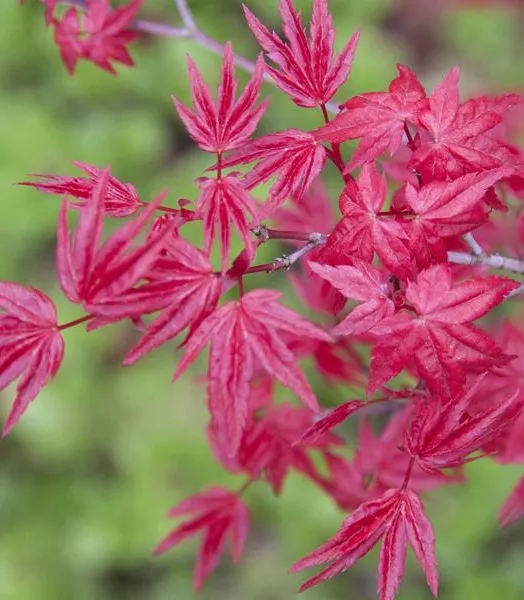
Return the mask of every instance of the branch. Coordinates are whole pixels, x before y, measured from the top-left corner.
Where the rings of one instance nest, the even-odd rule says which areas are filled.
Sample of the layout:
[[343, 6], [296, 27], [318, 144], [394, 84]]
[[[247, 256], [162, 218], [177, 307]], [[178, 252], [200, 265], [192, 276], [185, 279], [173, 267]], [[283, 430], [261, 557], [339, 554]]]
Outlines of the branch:
[[495, 254], [489, 255], [478, 255], [452, 251], [448, 251], [448, 260], [452, 263], [464, 265], [481, 265], [498, 269], [504, 269], [519, 274], [524, 274], [524, 261]]
[[186, 28], [191, 31], [194, 31], [198, 29], [196, 23], [190, 10], [186, 0], [174, 0], [175, 5]]
[[[517, 274], [524, 274], [524, 260], [503, 256], [496, 254], [486, 255], [471, 234], [465, 234], [464, 239], [472, 249], [472, 253], [453, 251], [448, 251], [447, 256], [449, 262], [454, 264], [467, 265], [481, 265], [497, 269], [502, 269], [510, 271]], [[284, 259], [276, 259], [286, 262], [292, 259], [290, 266], [304, 254], [308, 251], [302, 252], [311, 244], [315, 247], [326, 243], [328, 236], [324, 234], [316, 232], [297, 232], [271, 229], [261, 225], [252, 229], [253, 234], [258, 238], [260, 243], [263, 243], [270, 239], [291, 240], [307, 241], [308, 243], [303, 248]], [[252, 268], [264, 267], [268, 267], [275, 263], [271, 263], [268, 265], [261, 265]], [[281, 268], [289, 268], [286, 263], [278, 267]], [[295, 259], [292, 258], [298, 253], [302, 253]], [[267, 269], [270, 271], [275, 269]]]
[[326, 242], [327, 236], [317, 233], [308, 234], [310, 241], [301, 248], [294, 252], [288, 255], [284, 255], [276, 258], [273, 262], [260, 265], [256, 265], [247, 269], [244, 274], [248, 274], [264, 272], [271, 273], [280, 270], [288, 270], [300, 259], [318, 246], [322, 245]]
[[256, 227], [251, 230], [254, 235], [258, 238], [260, 243], [263, 243], [271, 239], [313, 242], [317, 245], [321, 245], [325, 243], [327, 239], [327, 235], [317, 232], [302, 232], [270, 229], [263, 225]]
[[467, 233], [463, 235], [463, 239], [469, 247], [475, 256], [481, 256], [485, 253], [482, 248], [478, 242], [477, 242], [472, 233]]

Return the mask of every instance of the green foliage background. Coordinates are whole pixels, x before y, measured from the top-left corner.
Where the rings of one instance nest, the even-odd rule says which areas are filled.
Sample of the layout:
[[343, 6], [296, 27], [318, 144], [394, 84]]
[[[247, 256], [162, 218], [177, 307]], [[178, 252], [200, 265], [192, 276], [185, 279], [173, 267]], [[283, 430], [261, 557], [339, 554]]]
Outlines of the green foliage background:
[[[214, 461], [203, 435], [206, 418], [202, 389], [189, 377], [174, 385], [169, 382], [175, 359], [174, 346], [161, 349], [132, 368], [120, 369], [119, 362], [137, 334], [123, 325], [87, 335], [82, 330], [68, 330], [66, 356], [59, 376], [32, 405], [14, 433], [0, 443], [0, 600], [183, 600], [193, 598], [191, 575], [196, 546], [192, 541], [156, 560], [150, 551], [173, 524], [164, 517], [167, 509], [185, 497], [212, 483], [241, 484], [224, 474]], [[216, 84], [219, 58], [185, 40], [148, 40], [134, 47], [137, 69], [122, 69], [116, 79], [88, 65], [80, 64], [76, 78], [69, 78], [60, 62], [37, 1], [20, 8], [14, 0], [0, 2], [0, 278], [38, 286], [58, 301], [61, 322], [80, 316], [77, 308], [60, 299], [53, 266], [58, 199], [13, 184], [33, 172], [72, 173], [71, 159], [111, 166], [117, 177], [134, 183], [145, 200], [168, 186], [173, 204], [178, 197], [196, 198], [192, 182], [209, 162], [185, 135], [172, 107], [170, 94], [189, 102], [184, 56], [189, 51], [209, 81]], [[438, 4], [419, 0], [331, 0], [340, 45], [359, 26], [363, 33], [352, 76], [339, 97], [340, 101], [357, 92], [384, 89], [395, 74], [396, 62], [411, 64], [430, 88], [456, 62], [462, 66], [462, 92], [524, 88], [522, 16], [506, 9], [446, 11], [439, 21], [430, 9]], [[501, 532], [496, 523], [497, 510], [519, 475], [519, 468], [502, 468], [484, 461], [469, 467], [469, 484], [430, 495], [425, 504], [435, 525], [442, 582], [441, 599], [511, 600], [524, 597], [522, 523]], [[253, 524], [243, 563], [234, 569], [226, 560], [201, 593], [202, 600], [283, 600], [294, 597], [302, 576], [287, 576], [286, 568], [337, 530], [343, 515], [305, 480], [291, 476], [281, 498], [275, 498], [262, 486], [253, 486], [246, 497], [253, 510]], [[257, 49], [243, 21], [239, 0], [192, 0], [191, 5], [202, 29], [222, 42], [231, 38], [237, 50], [253, 58]], [[309, 600], [374, 599], [376, 555], [371, 555], [348, 574], [307, 593]], [[308, 129], [321, 122], [318, 114], [302, 110], [267, 86], [263, 92], [271, 97], [271, 106], [260, 133], [296, 126]], [[411, 564], [399, 597], [403, 600], [430, 598], [418, 568]], [[147, 17], [176, 23], [177, 15], [172, 0], [146, 0]], [[278, 27], [277, 0], [251, 0], [247, 4], [266, 21]], [[348, 392], [315, 384], [321, 399], [331, 403], [346, 399]], [[6, 414], [13, 396], [13, 388], [0, 394], [2, 414]], [[282, 250], [273, 246], [264, 249], [268, 260]], [[338, 180], [328, 178], [328, 187], [336, 194]], [[296, 1], [308, 12], [310, 1]]]

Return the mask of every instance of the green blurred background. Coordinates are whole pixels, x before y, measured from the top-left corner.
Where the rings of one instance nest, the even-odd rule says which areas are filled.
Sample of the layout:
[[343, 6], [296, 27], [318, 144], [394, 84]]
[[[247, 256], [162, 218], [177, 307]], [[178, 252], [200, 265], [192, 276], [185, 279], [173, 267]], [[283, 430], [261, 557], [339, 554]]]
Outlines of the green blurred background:
[[[156, 560], [150, 550], [173, 524], [164, 517], [167, 510], [181, 499], [213, 483], [237, 484], [214, 461], [203, 434], [206, 420], [202, 389], [193, 382], [197, 369], [181, 382], [170, 384], [175, 357], [173, 346], [161, 349], [131, 368], [119, 368], [120, 360], [137, 336], [131, 328], [122, 325], [86, 335], [82, 330], [66, 331], [66, 357], [56, 381], [41, 393], [12, 434], [0, 443], [0, 600], [183, 600], [195, 597], [191, 582], [196, 542], [189, 542]], [[116, 79], [88, 64], [80, 64], [76, 77], [70, 79], [59, 60], [39, 2], [28, 0], [22, 9], [14, 0], [1, 0], [0, 5], [0, 190], [0, 278], [40, 287], [58, 302], [61, 323], [79, 316], [78, 309], [63, 300], [56, 284], [53, 262], [58, 199], [13, 184], [33, 172], [73, 173], [72, 159], [110, 166], [119, 178], [133, 182], [145, 200], [168, 186], [173, 204], [177, 197], [196, 198], [192, 182], [209, 162], [188, 139], [176, 117], [169, 95], [189, 101], [184, 55], [189, 51], [211, 83], [216, 84], [219, 58], [185, 40], [145, 39], [133, 48], [136, 69], [122, 69]], [[384, 89], [394, 76], [397, 61], [414, 67], [430, 89], [453, 64], [461, 64], [463, 93], [524, 88], [524, 11], [505, 9], [456, 8], [432, 0], [331, 0], [340, 45], [358, 27], [363, 31], [351, 78], [337, 99], [359, 92]], [[425, 503], [436, 528], [442, 599], [524, 599], [524, 527], [521, 523], [501, 532], [496, 523], [497, 510], [521, 471], [483, 461], [468, 468], [469, 484], [431, 494]], [[343, 515], [307, 481], [291, 475], [281, 498], [274, 498], [264, 486], [253, 486], [246, 495], [254, 516], [244, 560], [236, 569], [226, 559], [199, 595], [202, 600], [282, 600], [294, 597], [304, 575], [287, 576], [286, 568], [337, 530]], [[190, 4], [202, 29], [222, 42], [232, 38], [236, 49], [253, 58], [257, 49], [243, 21], [240, 0], [193, 0]], [[310, 600], [371, 599], [376, 598], [376, 552], [348, 573], [305, 594]], [[263, 94], [271, 96], [271, 107], [260, 129], [262, 133], [290, 127], [310, 128], [320, 123], [319, 114], [297, 108], [267, 85]], [[430, 598], [419, 569], [411, 564], [398, 597], [407, 600]], [[145, 0], [144, 17], [178, 23], [172, 0]], [[277, 0], [250, 0], [248, 4], [264, 22], [278, 28]], [[311, 375], [320, 398], [330, 403], [348, 398], [345, 389], [327, 389]], [[0, 394], [2, 415], [6, 415], [14, 394], [12, 388]], [[280, 252], [274, 245], [264, 249], [267, 260]], [[335, 192], [339, 182], [328, 173], [328, 187]], [[296, 0], [296, 4], [308, 12], [310, 0]]]

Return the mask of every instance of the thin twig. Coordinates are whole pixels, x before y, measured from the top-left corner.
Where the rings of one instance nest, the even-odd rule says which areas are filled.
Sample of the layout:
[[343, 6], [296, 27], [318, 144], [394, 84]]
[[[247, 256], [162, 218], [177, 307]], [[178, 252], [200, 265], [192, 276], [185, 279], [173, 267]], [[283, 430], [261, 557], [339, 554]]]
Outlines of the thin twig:
[[278, 257], [271, 263], [257, 265], [250, 267], [246, 270], [245, 275], [264, 272], [271, 273], [281, 270], [288, 270], [298, 261], [318, 246], [325, 244], [327, 237], [323, 234], [317, 233], [309, 234], [309, 241], [302, 247], [291, 254]]
[[143, 33], [161, 37], [170, 37], [191, 39], [193, 35], [189, 29], [171, 26], [161, 22], [148, 21], [144, 20], [136, 20], [133, 24], [133, 28]]
[[450, 251], [447, 253], [449, 262], [464, 265], [481, 265], [493, 268], [507, 270], [519, 274], [524, 274], [524, 262], [517, 259], [503, 256], [497, 254], [487, 255], [480, 255], [470, 254], [463, 252]]
[[464, 240], [475, 256], [480, 256], [484, 255], [484, 251], [480, 245], [476, 240], [472, 233], [467, 233], [462, 236]]
[[191, 31], [196, 31], [198, 28], [195, 21], [192, 13], [188, 5], [186, 0], [174, 0], [175, 5], [186, 28]]
[[520, 286], [511, 292], [509, 293], [507, 297], [510, 298], [515, 296], [523, 292], [524, 290], [524, 284], [523, 282]]
[[258, 238], [260, 243], [263, 243], [271, 239], [278, 240], [285, 240], [300, 241], [313, 242], [317, 245], [324, 244], [327, 238], [327, 235], [317, 232], [307, 233], [309, 232], [302, 232], [270, 229], [264, 225], [260, 225], [251, 230], [254, 235]]

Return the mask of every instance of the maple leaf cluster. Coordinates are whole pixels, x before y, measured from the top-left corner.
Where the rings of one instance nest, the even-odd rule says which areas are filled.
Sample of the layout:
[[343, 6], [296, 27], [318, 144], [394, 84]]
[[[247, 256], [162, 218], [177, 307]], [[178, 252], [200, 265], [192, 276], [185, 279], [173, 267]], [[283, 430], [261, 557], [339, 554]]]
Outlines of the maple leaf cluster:
[[[183, 353], [173, 371], [178, 380], [207, 348], [208, 441], [219, 464], [244, 481], [237, 491], [214, 486], [181, 502], [168, 515], [186, 518], [155, 549], [162, 554], [194, 534], [202, 536], [194, 583], [199, 589], [216, 567], [229, 538], [235, 562], [243, 554], [249, 526], [249, 510], [242, 495], [254, 482], [264, 482], [278, 495], [290, 471], [301, 473], [349, 515], [333, 537], [293, 566], [292, 571], [328, 564], [300, 588], [305, 589], [350, 568], [381, 541], [377, 587], [381, 600], [394, 598], [404, 573], [407, 544], [411, 546], [434, 596], [439, 588], [434, 533], [420, 496], [436, 487], [465, 481], [464, 464], [487, 455], [504, 464], [524, 462], [524, 332], [508, 321], [489, 330], [476, 322], [521, 290], [518, 278], [493, 275], [486, 268], [516, 265], [514, 273], [524, 272], [520, 259], [488, 256], [471, 232], [488, 248], [518, 249], [524, 238], [518, 220], [503, 215], [520, 214], [524, 187], [524, 152], [512, 144], [506, 114], [524, 101], [517, 93], [459, 100], [459, 68], [453, 67], [430, 94], [408, 66], [400, 65], [387, 90], [349, 97], [330, 121], [328, 104], [349, 76], [359, 37], [355, 32], [337, 56], [334, 51], [335, 32], [326, 0], [314, 0], [308, 32], [291, 0], [280, 0], [283, 38], [268, 29], [245, 7], [246, 21], [262, 50], [243, 91], [237, 91], [232, 44], [225, 44], [219, 86], [214, 95], [190, 57], [187, 65], [193, 105], [188, 107], [173, 97], [174, 108], [196, 145], [211, 156], [206, 174], [195, 181], [195, 202], [180, 197], [175, 207], [166, 204], [167, 191], [150, 202], [142, 201], [133, 185], [116, 178], [108, 169], [76, 161], [82, 176], [39, 174], [23, 184], [62, 198], [57, 227], [56, 276], [64, 296], [84, 311], [77, 320], [60, 324], [53, 301], [40, 290], [0, 281], [0, 389], [17, 380], [16, 396], [2, 433], [8, 434], [41, 389], [57, 374], [64, 352], [64, 332], [83, 323], [88, 331], [128, 319], [142, 334], [122, 361], [127, 366], [176, 338]], [[126, 46], [140, 35], [133, 23], [142, 1], [134, 0], [113, 9], [108, 0], [80, 1], [56, 17], [57, 1], [43, 0], [64, 62], [71, 74], [81, 58], [113, 73], [112, 61], [132, 65]], [[310, 132], [293, 128], [253, 137], [269, 102], [258, 99], [265, 75], [300, 108], [317, 110], [324, 124]], [[314, 322], [286, 306], [279, 291], [247, 287], [251, 274], [291, 269], [288, 275], [300, 304], [316, 317]], [[324, 381], [350, 385], [355, 397], [328, 410], [320, 404], [299, 362], [308, 358]], [[524, 514], [524, 477], [501, 509], [500, 520], [506, 525]], [[329, 163], [341, 173], [337, 215], [321, 183], [321, 174]], [[274, 240], [286, 240], [291, 252], [266, 264], [256, 264], [257, 248]], [[360, 421], [355, 441], [332, 431], [354, 416]], [[199, 248], [184, 234], [186, 223], [200, 224], [204, 243]], [[126, 219], [104, 238], [104, 224], [109, 218]], [[382, 430], [373, 421], [375, 409], [389, 415]], [[251, 191], [269, 182], [263, 201], [256, 201]], [[279, 403], [276, 386], [287, 387], [289, 398]], [[345, 143], [356, 139], [357, 147], [349, 157]], [[244, 249], [232, 258], [232, 239]], [[70, 226], [70, 212], [78, 213], [75, 226]]]

